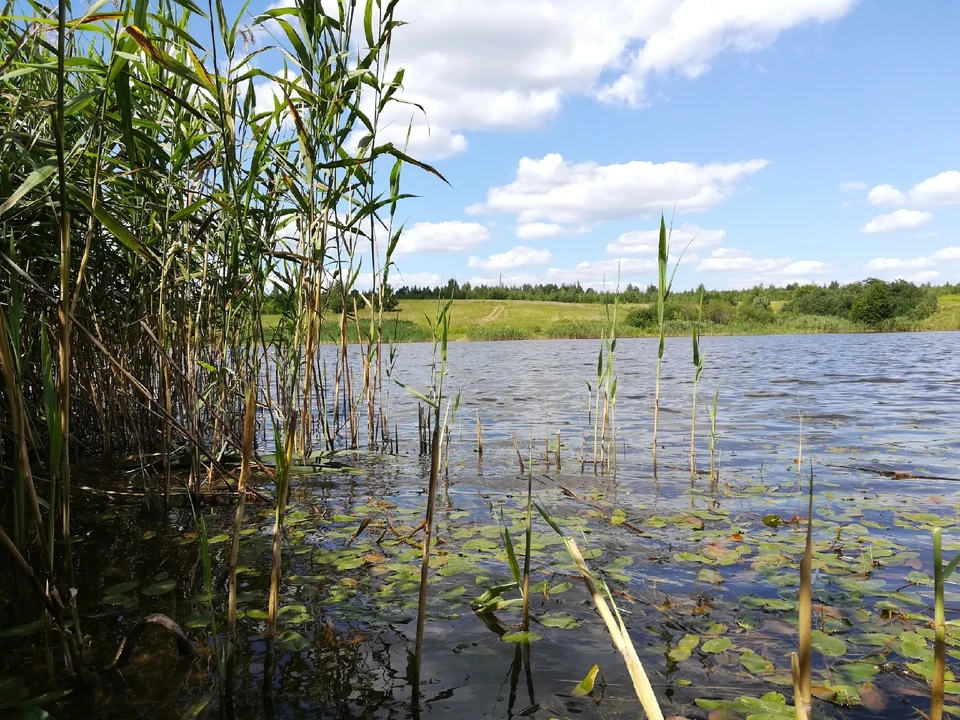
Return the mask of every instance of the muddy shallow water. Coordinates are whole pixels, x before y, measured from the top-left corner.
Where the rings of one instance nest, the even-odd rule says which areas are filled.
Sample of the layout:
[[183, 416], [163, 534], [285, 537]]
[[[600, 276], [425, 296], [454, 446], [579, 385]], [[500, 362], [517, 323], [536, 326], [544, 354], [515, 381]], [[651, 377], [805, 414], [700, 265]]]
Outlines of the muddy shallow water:
[[[580, 464], [581, 431], [592, 458], [587, 383], [596, 384], [597, 340], [451, 344], [447, 390], [463, 394], [452, 434], [449, 477], [438, 500], [438, 529], [425, 644], [421, 716], [468, 718], [627, 718], [641, 715], [625, 670], [558, 536], [537, 516], [532, 545], [533, 631], [528, 663], [511, 636], [520, 617], [519, 593], [506, 592], [499, 610], [480, 618], [470, 602], [510, 577], [501, 525], [522, 549], [526, 477], [520, 473], [512, 437], [516, 433], [527, 461], [532, 440], [534, 494], [607, 579], [667, 715], [793, 717], [775, 692], [790, 700], [789, 653], [796, 649], [796, 600], [807, 477], [814, 472], [814, 678], [818, 714], [837, 717], [898, 717], [927, 708], [933, 641], [931, 528], [942, 527], [949, 558], [960, 546], [960, 451], [960, 333], [703, 338], [706, 366], [700, 383], [697, 461], [700, 471], [709, 467], [707, 406], [718, 386], [719, 481], [714, 488], [703, 473], [692, 484], [688, 465], [692, 366], [688, 339], [668, 340], [661, 404], [659, 474], [653, 478], [650, 453], [656, 343], [651, 340], [621, 340], [616, 355], [619, 461], [615, 477]], [[285, 550], [281, 651], [270, 704], [262, 702], [263, 633], [270, 559], [271, 509], [251, 504], [241, 551], [241, 644], [236, 681], [229, 693], [236, 717], [411, 718], [408, 650], [413, 642], [419, 545], [409, 536], [421, 520], [429, 461], [417, 452], [415, 402], [395, 386], [390, 391], [391, 417], [400, 424], [399, 456], [344, 453], [337, 458], [351, 469], [294, 476]], [[225, 701], [215, 690], [213, 628], [223, 632], [229, 507], [205, 510], [215, 556], [213, 614], [204, 593], [199, 547], [189, 511], [150, 517], [139, 505], [84, 495], [75, 511], [80, 618], [96, 666], [106, 666], [128, 628], [149, 612], [162, 612], [179, 621], [201, 649], [199, 659], [180, 662], [168, 638], [148, 633], [129, 668], [102, 672], [96, 688], [47, 707], [55, 717], [215, 717]], [[0, 688], [14, 676], [41, 692], [42, 635], [22, 627], [32, 616], [0, 624]], [[430, 346], [402, 345], [394, 375], [417, 388], [429, 382]], [[595, 663], [603, 674], [591, 697], [575, 697], [573, 689]], [[948, 666], [960, 673], [960, 627], [949, 627]], [[960, 594], [947, 585], [947, 620], [960, 616]], [[475, 454], [477, 415], [484, 427], [484, 457]], [[558, 429], [562, 442], [560, 470], [552, 453]], [[138, 490], [144, 481], [127, 475], [118, 482]], [[371, 524], [354, 542], [350, 540], [367, 517]], [[544, 434], [550, 437], [550, 462], [544, 460]]]

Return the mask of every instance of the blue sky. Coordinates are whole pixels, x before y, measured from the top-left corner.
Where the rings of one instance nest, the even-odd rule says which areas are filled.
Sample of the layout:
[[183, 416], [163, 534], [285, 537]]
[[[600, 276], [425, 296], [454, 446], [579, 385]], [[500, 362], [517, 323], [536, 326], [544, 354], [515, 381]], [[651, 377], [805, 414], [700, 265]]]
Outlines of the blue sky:
[[[406, 67], [405, 96], [425, 105], [428, 119], [415, 115], [410, 153], [436, 165], [454, 187], [408, 168], [405, 189], [423, 196], [400, 209], [407, 231], [396, 260], [401, 284], [475, 281], [600, 283], [605, 280], [645, 284], [655, 280], [655, 231], [661, 209], [674, 223], [674, 250], [694, 239], [676, 279], [679, 285], [724, 288], [766, 283], [849, 281], [873, 276], [939, 283], [960, 281], [960, 45], [956, 41], [960, 7], [952, 2], [903, 2], [892, 0], [563, 0], [400, 0], [397, 16], [411, 22], [394, 37], [394, 62]], [[404, 138], [411, 115], [398, 111], [384, 132]]]

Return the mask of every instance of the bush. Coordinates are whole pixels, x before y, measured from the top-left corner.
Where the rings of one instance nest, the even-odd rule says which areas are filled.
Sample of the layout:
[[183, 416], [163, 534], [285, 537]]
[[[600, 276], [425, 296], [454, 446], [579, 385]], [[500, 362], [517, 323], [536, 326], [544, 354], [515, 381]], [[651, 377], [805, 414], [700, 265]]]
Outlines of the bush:
[[745, 302], [737, 306], [734, 316], [734, 320], [736, 324], [754, 326], [774, 324], [775, 320], [774, 312], [765, 306]]
[[710, 299], [705, 302], [703, 308], [703, 320], [716, 325], [725, 325], [729, 323], [733, 317], [736, 309], [733, 303], [726, 300], [717, 298], [718, 299]]
[[637, 308], [630, 312], [626, 319], [626, 323], [632, 327], [643, 329], [647, 329], [658, 325], [658, 314], [656, 304], [651, 304], [646, 306]]
[[867, 287], [856, 299], [852, 304], [849, 315], [850, 319], [856, 323], [876, 328], [881, 326], [885, 321], [894, 317], [895, 307], [891, 300], [887, 284], [881, 281], [873, 281]]

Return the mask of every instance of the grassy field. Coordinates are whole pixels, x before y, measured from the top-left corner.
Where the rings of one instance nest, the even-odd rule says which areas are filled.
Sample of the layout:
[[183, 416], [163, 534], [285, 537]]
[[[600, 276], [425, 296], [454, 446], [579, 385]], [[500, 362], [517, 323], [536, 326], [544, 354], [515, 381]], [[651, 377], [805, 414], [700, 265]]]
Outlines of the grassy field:
[[[602, 305], [510, 300], [459, 300], [454, 302], [451, 314], [450, 337], [454, 340], [496, 340], [590, 338], [598, 338], [607, 322], [607, 309]], [[754, 326], [731, 325], [715, 326], [706, 323], [702, 333], [721, 335], [862, 332], [864, 328], [844, 319], [834, 317], [780, 314], [783, 302], [773, 302], [772, 306], [777, 318], [777, 323]], [[407, 300], [385, 317], [385, 337], [399, 341], [425, 341], [430, 339], [429, 320], [436, 313], [436, 300]], [[923, 321], [898, 325], [897, 330], [960, 330], [960, 296], [942, 296], [937, 313]], [[619, 337], [636, 337], [651, 335], [626, 324], [626, 318], [630, 311], [639, 306], [623, 304], [618, 308], [617, 333]], [[690, 323], [668, 322], [668, 335], [689, 335]], [[279, 316], [264, 315], [265, 328], [276, 327]], [[351, 337], [356, 337], [355, 327], [350, 327]], [[331, 327], [331, 333], [339, 331]]]

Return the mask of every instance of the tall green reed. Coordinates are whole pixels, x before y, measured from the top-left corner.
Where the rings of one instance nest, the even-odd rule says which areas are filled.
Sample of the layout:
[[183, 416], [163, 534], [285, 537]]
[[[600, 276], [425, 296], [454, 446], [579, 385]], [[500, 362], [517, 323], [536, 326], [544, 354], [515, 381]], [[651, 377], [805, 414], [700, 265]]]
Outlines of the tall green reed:
[[692, 330], [692, 360], [694, 367], [694, 375], [692, 393], [692, 402], [690, 448], [690, 466], [691, 480], [695, 480], [696, 474], [695, 444], [697, 413], [697, 395], [698, 385], [704, 366], [704, 357], [700, 349], [700, 333], [702, 320], [703, 300], [703, 292], [701, 292], [699, 304], [697, 321]]

